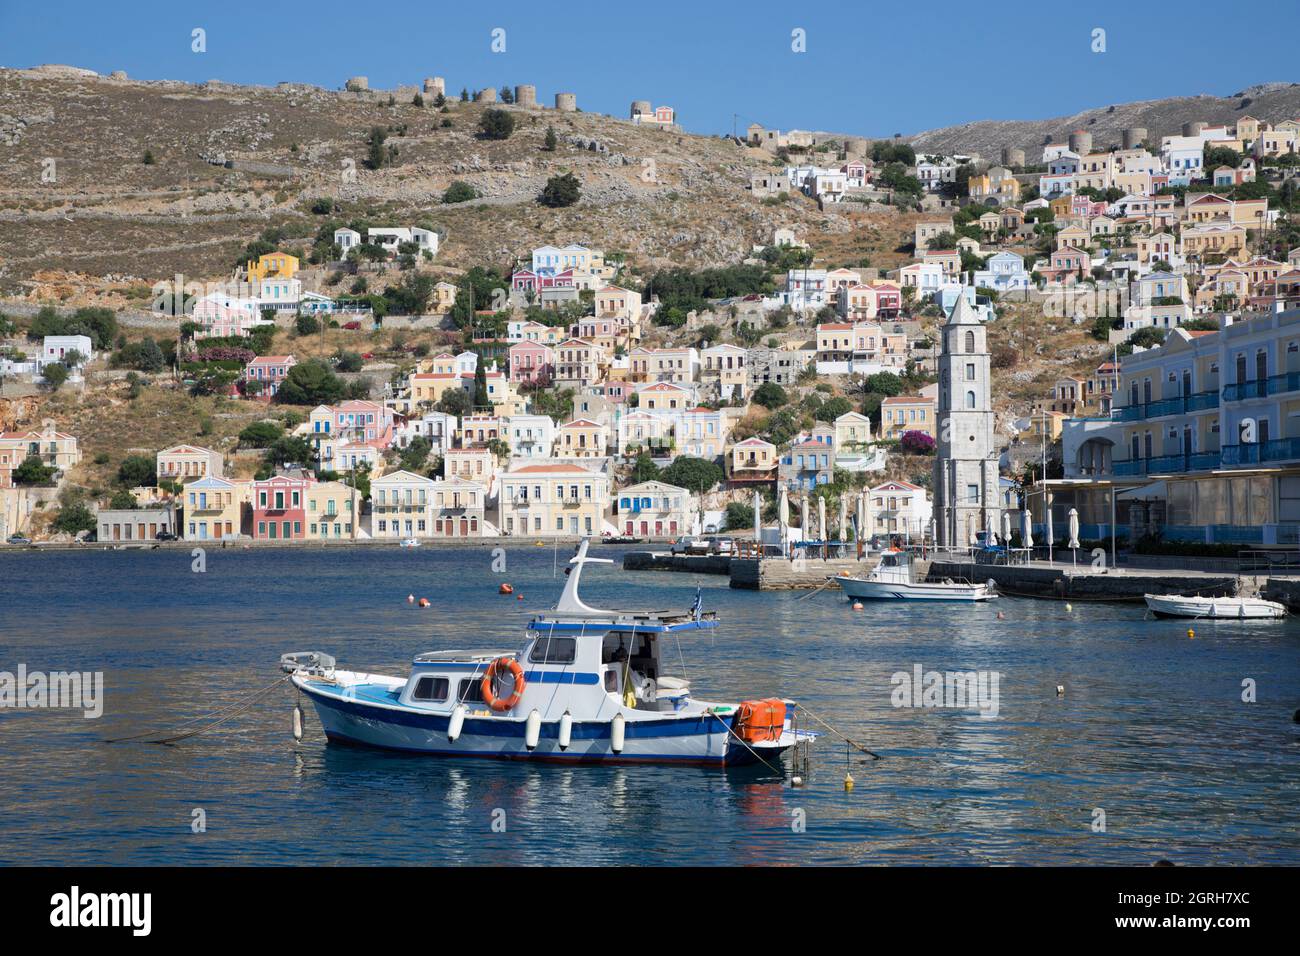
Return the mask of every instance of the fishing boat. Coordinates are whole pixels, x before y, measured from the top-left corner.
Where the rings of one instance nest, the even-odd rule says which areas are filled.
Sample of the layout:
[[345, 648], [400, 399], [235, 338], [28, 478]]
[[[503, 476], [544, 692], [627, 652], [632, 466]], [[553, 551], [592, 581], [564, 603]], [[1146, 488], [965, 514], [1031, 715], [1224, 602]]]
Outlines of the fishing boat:
[[405, 548], [414, 548], [419, 547], [421, 543], [418, 538], [408, 537], [400, 541], [400, 547]]
[[932, 582], [916, 581], [910, 553], [903, 551], [887, 551], [882, 554], [879, 563], [867, 576], [834, 576], [834, 580], [849, 599], [872, 600], [983, 601], [997, 597], [993, 582], [981, 583], [949, 579]]
[[284, 654], [280, 662], [295, 686], [312, 701], [328, 740], [440, 756], [607, 763], [675, 763], [719, 766], [761, 762], [771, 765], [787, 748], [817, 735], [795, 728], [796, 704], [781, 697], [730, 703], [695, 698], [690, 679], [665, 673], [664, 644], [718, 626], [715, 613], [702, 611], [700, 594], [687, 612], [603, 610], [585, 605], [578, 592], [584, 566], [612, 561], [589, 557], [585, 538], [570, 563], [563, 592], [553, 611], [539, 614], [528, 623], [522, 650], [477, 651], [449, 650], [418, 654], [407, 678], [338, 669], [332, 656], [318, 652]]
[[1279, 603], [1251, 597], [1207, 597], [1196, 595], [1165, 595], [1145, 594], [1144, 599], [1149, 610], [1158, 617], [1170, 617], [1224, 620], [1251, 620], [1284, 618], [1287, 613], [1285, 606]]

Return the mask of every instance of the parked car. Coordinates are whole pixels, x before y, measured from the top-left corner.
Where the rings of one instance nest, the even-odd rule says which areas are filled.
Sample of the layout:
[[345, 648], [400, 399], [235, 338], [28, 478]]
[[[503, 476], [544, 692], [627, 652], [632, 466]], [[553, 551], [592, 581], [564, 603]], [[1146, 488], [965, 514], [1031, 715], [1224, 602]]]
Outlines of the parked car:
[[161, 541], [174, 541], [178, 540], [178, 536], [170, 531], [162, 530], [156, 534], [156, 540]]
[[708, 539], [709, 543], [709, 554], [723, 556], [731, 556], [735, 554], [736, 549], [734, 539], [729, 537], [712, 537]]
[[709, 546], [708, 540], [689, 535], [683, 535], [672, 544], [670, 550], [672, 554], [708, 554]]
[[7, 540], [7, 545], [24, 546], [32, 544], [32, 541], [28, 538], [20, 534], [12, 534]]

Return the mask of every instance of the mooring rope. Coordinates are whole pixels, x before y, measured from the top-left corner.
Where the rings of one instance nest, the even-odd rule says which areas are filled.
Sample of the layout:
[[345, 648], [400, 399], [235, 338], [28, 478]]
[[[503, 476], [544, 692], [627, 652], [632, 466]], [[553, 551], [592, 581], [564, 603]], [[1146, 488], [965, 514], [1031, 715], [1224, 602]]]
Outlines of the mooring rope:
[[[264, 696], [272, 690], [291, 679], [293, 675], [289, 674], [246, 697], [242, 698], [224, 709], [213, 713], [181, 722], [180, 728], [201, 721], [212, 721], [206, 725], [195, 730], [167, 737], [145, 741], [150, 743], [169, 744], [195, 736], [215, 727], [246, 711], [250, 705]], [[115, 743], [152, 737], [161, 731], [155, 730], [138, 734], [104, 740], [105, 743]]]
[[880, 755], [863, 746], [840, 732], [826, 721], [808, 709], [802, 702], [797, 705], [797, 710], [812, 718], [833, 734], [841, 739], [851, 746], [875, 760], [882, 759]]
[[746, 741], [737, 734], [729, 724], [713, 711], [709, 709], [708, 713], [721, 723], [726, 731], [750, 751], [759, 762], [776, 772], [783, 772], [783, 768], [771, 764], [765, 759]]

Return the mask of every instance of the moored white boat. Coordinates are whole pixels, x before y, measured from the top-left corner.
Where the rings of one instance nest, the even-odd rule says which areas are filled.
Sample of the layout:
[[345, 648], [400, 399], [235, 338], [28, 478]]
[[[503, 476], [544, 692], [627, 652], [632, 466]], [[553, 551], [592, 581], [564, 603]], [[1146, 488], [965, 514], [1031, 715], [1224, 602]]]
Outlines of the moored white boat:
[[1284, 618], [1287, 613], [1284, 605], [1258, 598], [1240, 597], [1207, 597], [1195, 595], [1165, 595], [1145, 594], [1144, 599], [1148, 608], [1157, 616], [1166, 617], [1199, 618], [1231, 620], [1251, 620]]
[[884, 552], [879, 563], [866, 577], [852, 576], [835, 576], [835, 580], [847, 598], [861, 600], [915, 600], [976, 602], [988, 600], [997, 596], [991, 581], [987, 583], [947, 580], [931, 582], [915, 581], [909, 552]]
[[400, 546], [404, 548], [412, 548], [419, 547], [421, 543], [418, 538], [410, 537], [402, 540], [401, 539]]
[[700, 611], [700, 599], [685, 613], [602, 610], [585, 605], [577, 594], [584, 564], [612, 562], [588, 557], [585, 539], [572, 561], [564, 591], [554, 611], [536, 616], [528, 625], [522, 651], [443, 651], [416, 655], [408, 678], [337, 670], [333, 657], [315, 651], [282, 655], [281, 666], [314, 705], [328, 739], [431, 755], [579, 762], [625, 763], [652, 762], [727, 765], [761, 761], [772, 764], [786, 748], [817, 735], [794, 728], [795, 702], [779, 698], [730, 703], [695, 699], [689, 680], [663, 673], [662, 645], [667, 637], [717, 627], [715, 616]]

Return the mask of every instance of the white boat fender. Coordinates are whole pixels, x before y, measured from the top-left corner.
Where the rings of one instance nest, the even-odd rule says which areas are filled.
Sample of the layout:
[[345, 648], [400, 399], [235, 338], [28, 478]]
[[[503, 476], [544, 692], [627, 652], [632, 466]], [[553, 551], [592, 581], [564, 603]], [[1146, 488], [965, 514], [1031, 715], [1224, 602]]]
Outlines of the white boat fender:
[[453, 709], [449, 722], [448, 731], [448, 741], [454, 743], [461, 734], [467, 710], [466, 704], [458, 703]]
[[558, 740], [558, 745], [561, 750], [566, 750], [571, 741], [572, 725], [572, 715], [566, 710], [560, 719], [559, 723]]
[[532, 709], [526, 719], [525, 728], [525, 741], [526, 747], [530, 752], [538, 746], [540, 734], [541, 715], [537, 709]]
[[620, 713], [615, 715], [611, 722], [611, 748], [614, 753], [620, 753], [624, 750], [625, 736], [625, 720], [622, 714]]
[[292, 732], [295, 740], [301, 740], [303, 736], [303, 712], [301, 706], [295, 703], [292, 714]]

